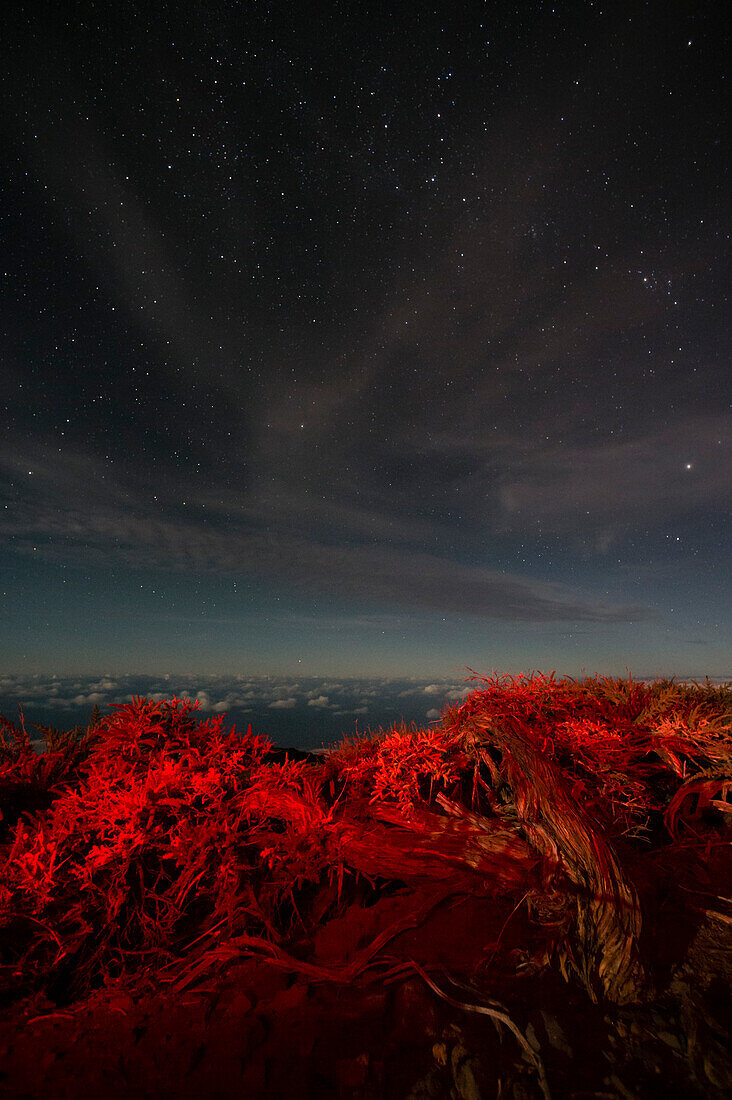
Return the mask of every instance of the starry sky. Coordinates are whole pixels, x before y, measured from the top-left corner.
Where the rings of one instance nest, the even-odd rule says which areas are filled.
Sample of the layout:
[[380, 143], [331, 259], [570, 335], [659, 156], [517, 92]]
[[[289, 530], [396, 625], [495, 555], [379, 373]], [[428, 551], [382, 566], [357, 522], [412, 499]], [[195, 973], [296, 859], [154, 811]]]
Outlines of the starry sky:
[[[460, 691], [464, 669], [731, 679], [729, 338], [726, 305], [725, 6], [714, 2], [322, 3], [41, 3], [11, 7], [2, 43], [2, 366], [0, 372], [0, 694], [48, 696], [61, 681], [84, 706], [145, 677], [177, 677], [211, 709], [263, 676], [269, 709], [339, 708], [318, 677], [424, 678], [425, 706]], [[229, 676], [226, 690], [204, 685]]]

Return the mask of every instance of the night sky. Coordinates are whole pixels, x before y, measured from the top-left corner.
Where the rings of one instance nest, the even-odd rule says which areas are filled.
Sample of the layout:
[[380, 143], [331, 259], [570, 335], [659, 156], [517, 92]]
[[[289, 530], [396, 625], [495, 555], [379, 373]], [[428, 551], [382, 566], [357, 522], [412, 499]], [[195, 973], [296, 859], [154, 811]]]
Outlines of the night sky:
[[[279, 711], [300, 705], [296, 677], [425, 677], [431, 707], [442, 701], [430, 678], [461, 684], [466, 665], [478, 671], [732, 678], [730, 551], [730, 396], [726, 278], [728, 173], [723, 131], [726, 5], [719, 3], [221, 3], [68, 3], [15, 6], [2, 32], [2, 231], [0, 504], [1, 688], [20, 698], [60, 677], [86, 702], [134, 676], [181, 677], [222, 712], [227, 692], [205, 695], [205, 677], [291, 678]], [[310, 709], [338, 706], [316, 683]]]

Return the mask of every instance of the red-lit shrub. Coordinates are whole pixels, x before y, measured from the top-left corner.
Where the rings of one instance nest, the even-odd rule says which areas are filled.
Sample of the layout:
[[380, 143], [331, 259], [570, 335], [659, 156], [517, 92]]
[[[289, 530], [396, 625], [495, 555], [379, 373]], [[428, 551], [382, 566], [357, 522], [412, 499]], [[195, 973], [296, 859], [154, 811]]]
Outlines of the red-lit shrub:
[[[266, 738], [223, 730], [223, 716], [200, 722], [190, 701], [134, 699], [74, 737], [46, 731], [47, 753], [37, 756], [23, 730], [4, 720], [0, 753], [0, 933], [0, 984], [6, 1000], [43, 992], [61, 1003], [105, 985], [169, 980], [178, 989], [195, 975], [242, 954], [256, 953], [324, 979], [333, 975], [307, 958], [309, 937], [363, 889], [413, 891], [415, 914], [446, 897], [475, 894], [527, 905], [532, 920], [547, 938], [546, 959], [579, 976], [590, 993], [620, 1002], [636, 997], [643, 976], [637, 952], [642, 916], [636, 885], [624, 868], [624, 853], [655, 844], [687, 843], [728, 823], [732, 764], [729, 690], [611, 680], [563, 681], [538, 677], [482, 681], [485, 686], [443, 713], [441, 725], [427, 731], [399, 728], [335, 748], [322, 762], [273, 762]], [[395, 933], [388, 929], [340, 975], [353, 977]]]

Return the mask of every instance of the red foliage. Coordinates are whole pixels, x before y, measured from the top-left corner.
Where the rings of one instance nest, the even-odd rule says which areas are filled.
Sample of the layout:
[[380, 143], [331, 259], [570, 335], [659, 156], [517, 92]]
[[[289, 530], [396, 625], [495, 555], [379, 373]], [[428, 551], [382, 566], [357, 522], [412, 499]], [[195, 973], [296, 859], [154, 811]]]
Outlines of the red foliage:
[[[61, 1004], [107, 985], [139, 984], [166, 974], [179, 985], [217, 961], [253, 952], [326, 977], [324, 969], [291, 953], [358, 892], [431, 887], [419, 897], [414, 913], [453, 893], [526, 900], [541, 927], [562, 938], [579, 910], [578, 942], [561, 957], [591, 988], [600, 973], [606, 996], [622, 996], [641, 919], [633, 885], [625, 879], [615, 842], [646, 844], [665, 827], [666, 843], [712, 819], [714, 828], [727, 821], [732, 762], [728, 697], [712, 691], [614, 681], [555, 681], [553, 676], [494, 680], [445, 713], [439, 727], [427, 730], [398, 729], [335, 749], [321, 762], [273, 762], [267, 738], [223, 730], [223, 716], [200, 722], [190, 700], [151, 701], [140, 697], [117, 708], [83, 733], [46, 731], [47, 752], [36, 756], [24, 727], [0, 719], [0, 798], [6, 818], [0, 822], [0, 990], [9, 1001], [42, 990]], [[374, 956], [374, 946], [347, 973]], [[386, 930], [378, 949], [396, 932]]]

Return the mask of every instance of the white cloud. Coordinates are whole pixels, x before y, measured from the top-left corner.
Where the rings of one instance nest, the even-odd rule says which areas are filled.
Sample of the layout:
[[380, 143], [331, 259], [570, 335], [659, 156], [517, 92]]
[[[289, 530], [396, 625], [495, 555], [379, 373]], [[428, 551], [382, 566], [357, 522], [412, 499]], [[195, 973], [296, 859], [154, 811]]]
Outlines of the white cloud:
[[[33, 683], [22, 689], [22, 693], [25, 697], [32, 698], [40, 698], [55, 694], [58, 688], [43, 683]], [[77, 689], [81, 689], [82, 685], [75, 685]], [[17, 688], [15, 693], [18, 693]]]
[[80, 706], [99, 704], [105, 699], [104, 693], [92, 692], [87, 695], [81, 694], [76, 696], [70, 701], [73, 705]]
[[321, 695], [316, 698], [310, 698], [307, 705], [311, 707], [318, 707], [329, 708], [329, 697], [325, 695]]
[[466, 697], [472, 693], [474, 689], [469, 687], [462, 689], [454, 689], [446, 692], [446, 697], [450, 700], [454, 700]]
[[269, 704], [269, 709], [293, 709], [297, 704], [297, 700], [293, 697], [285, 699], [281, 699]]

